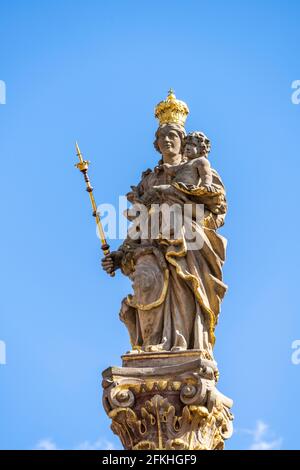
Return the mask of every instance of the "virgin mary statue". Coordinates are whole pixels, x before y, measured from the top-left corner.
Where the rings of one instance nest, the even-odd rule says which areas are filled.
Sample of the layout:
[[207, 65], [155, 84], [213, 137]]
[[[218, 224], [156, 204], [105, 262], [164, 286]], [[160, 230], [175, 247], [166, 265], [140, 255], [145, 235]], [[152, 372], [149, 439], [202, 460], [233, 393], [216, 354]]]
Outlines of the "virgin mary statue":
[[[128, 200], [134, 204], [144, 205], [150, 220], [153, 208], [163, 204], [179, 207], [183, 214], [188, 205], [191, 209], [188, 217], [181, 217], [182, 223], [175, 232], [171, 223], [170, 235], [166, 236], [161, 223], [155, 237], [149, 229], [146, 236], [141, 230], [140, 236], [132, 236], [129, 230], [126, 238], [118, 250], [106, 256], [102, 261], [103, 269], [108, 273], [118, 269], [132, 280], [133, 294], [123, 299], [119, 316], [128, 328], [133, 352], [179, 351], [197, 349], [204, 358], [213, 359], [214, 332], [218, 319], [221, 303], [227, 288], [222, 279], [222, 268], [225, 258], [226, 240], [216, 232], [223, 225], [226, 212], [225, 190], [220, 177], [215, 170], [211, 169], [212, 178], [210, 188], [205, 187], [201, 178], [193, 184], [185, 184], [179, 180], [186, 161], [182, 152], [187, 138], [184, 124], [189, 111], [185, 103], [176, 99], [174, 93], [170, 91], [168, 97], [156, 106], [155, 115], [159, 121], [154, 146], [162, 158], [154, 168], [143, 172], [141, 180], [127, 195]], [[196, 243], [191, 244], [185, 227], [188, 220], [196, 237]], [[204, 145], [209, 146], [209, 140], [201, 133], [196, 133], [202, 135]]]

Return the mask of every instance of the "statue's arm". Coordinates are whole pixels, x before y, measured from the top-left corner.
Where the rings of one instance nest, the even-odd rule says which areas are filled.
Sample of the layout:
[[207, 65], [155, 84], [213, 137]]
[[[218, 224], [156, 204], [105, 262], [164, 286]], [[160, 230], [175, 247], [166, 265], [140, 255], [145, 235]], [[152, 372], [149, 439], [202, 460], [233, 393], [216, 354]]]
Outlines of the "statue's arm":
[[224, 225], [225, 216], [227, 211], [226, 193], [224, 185], [218, 173], [211, 167], [212, 177], [212, 183], [210, 187], [198, 186], [190, 185], [189, 187], [180, 183], [173, 183], [177, 190], [183, 192], [188, 199], [189, 203], [192, 203], [192, 214], [196, 219], [197, 213], [197, 205], [204, 205], [205, 225], [209, 228], [216, 229]]
[[114, 272], [121, 267], [122, 262], [123, 254], [122, 250], [118, 249], [118, 250], [112, 252], [105, 256], [101, 261], [101, 263], [103, 270], [107, 272], [107, 274], [111, 274], [111, 272]]
[[212, 175], [211, 166], [209, 161], [206, 157], [202, 157], [200, 158], [199, 158], [196, 164], [197, 170], [199, 175], [201, 179], [201, 186], [203, 186], [208, 189], [211, 189], [212, 181]]

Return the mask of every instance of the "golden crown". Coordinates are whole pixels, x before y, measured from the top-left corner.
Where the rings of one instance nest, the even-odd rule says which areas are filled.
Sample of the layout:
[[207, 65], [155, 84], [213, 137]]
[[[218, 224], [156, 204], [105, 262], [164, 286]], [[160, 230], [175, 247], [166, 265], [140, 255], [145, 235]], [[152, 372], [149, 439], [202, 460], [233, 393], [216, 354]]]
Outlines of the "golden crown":
[[185, 102], [177, 100], [173, 90], [170, 88], [167, 98], [163, 101], [159, 102], [155, 108], [155, 116], [159, 121], [159, 125], [170, 123], [175, 123], [184, 126], [187, 116], [189, 112], [189, 109]]

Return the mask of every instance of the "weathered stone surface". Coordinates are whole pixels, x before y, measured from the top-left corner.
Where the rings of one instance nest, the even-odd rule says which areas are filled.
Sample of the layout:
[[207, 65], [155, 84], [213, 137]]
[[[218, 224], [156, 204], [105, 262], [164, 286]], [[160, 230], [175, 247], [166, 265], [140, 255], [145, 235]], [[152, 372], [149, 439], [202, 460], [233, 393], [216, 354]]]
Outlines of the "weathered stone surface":
[[[215, 341], [215, 330], [227, 286], [223, 281], [222, 267], [225, 260], [226, 240], [216, 231], [223, 225], [227, 209], [225, 188], [219, 175], [210, 165], [207, 158], [210, 150], [210, 140], [201, 132], [194, 132], [186, 135], [184, 124], [189, 108], [171, 92], [166, 100], [159, 103], [155, 111], [160, 124], [156, 133], [154, 145], [163, 157], [153, 169], [149, 169], [142, 173], [141, 181], [126, 196], [133, 206], [127, 213], [128, 220], [135, 221], [135, 209], [145, 213], [146, 231], [140, 227], [137, 232], [135, 224], [129, 228], [127, 237], [117, 251], [108, 254], [102, 261], [103, 268], [109, 275], [119, 269], [132, 280], [133, 294], [128, 295], [121, 303], [120, 318], [128, 329], [132, 350], [122, 357], [123, 367], [110, 367], [103, 372], [103, 402], [106, 412], [112, 420], [112, 429], [120, 438], [126, 449], [223, 449], [224, 441], [232, 434], [231, 400], [222, 395], [216, 388], [218, 372], [213, 353]], [[174, 217], [167, 222], [160, 213], [154, 233], [152, 221], [157, 207], [177, 208]], [[191, 229], [194, 238], [191, 242]]]
[[161, 353], [152, 354], [147, 360], [148, 366], [139, 367], [146, 359], [133, 354], [128, 361], [128, 356], [123, 356], [123, 368], [114, 367], [106, 369], [103, 373], [103, 403], [105, 410], [112, 421], [112, 429], [120, 438], [125, 449], [189, 449], [193, 450], [220, 449], [224, 448], [224, 440], [230, 437], [232, 433], [232, 416], [230, 412], [232, 401], [220, 393], [216, 387], [218, 372], [216, 364], [212, 361], [201, 358], [199, 352], [193, 351], [187, 351], [185, 356], [181, 353], [172, 353], [171, 358], [169, 354]]
[[[127, 237], [118, 250], [107, 255], [102, 261], [103, 267], [108, 273], [119, 269], [132, 280], [133, 294], [128, 295], [121, 303], [120, 318], [127, 327], [133, 349], [149, 352], [197, 349], [205, 350], [212, 359], [215, 339], [215, 329], [220, 311], [221, 303], [227, 288], [222, 278], [222, 268], [225, 258], [226, 240], [216, 232], [223, 224], [227, 208], [224, 185], [218, 173], [211, 168], [207, 158], [210, 148], [210, 140], [201, 132], [194, 132], [187, 135], [183, 126], [188, 108], [171, 93], [165, 102], [160, 103], [157, 116], [161, 118], [161, 124], [156, 133], [155, 147], [163, 156], [154, 169], [143, 172], [141, 180], [127, 195], [129, 201], [137, 208], [146, 209], [146, 231], [141, 228], [138, 234], [135, 230], [135, 225], [129, 229]], [[160, 219], [153, 233], [155, 206], [167, 206], [172, 210], [177, 207], [176, 221]], [[134, 220], [134, 210], [128, 210], [127, 215], [130, 221]], [[189, 235], [193, 235], [194, 239], [192, 243]], [[167, 117], [174, 121], [166, 122]]]

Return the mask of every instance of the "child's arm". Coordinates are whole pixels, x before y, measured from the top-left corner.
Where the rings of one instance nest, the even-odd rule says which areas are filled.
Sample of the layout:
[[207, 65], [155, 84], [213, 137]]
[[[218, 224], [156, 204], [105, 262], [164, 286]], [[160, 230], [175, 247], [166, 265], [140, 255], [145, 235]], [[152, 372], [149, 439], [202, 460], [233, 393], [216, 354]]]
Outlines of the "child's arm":
[[201, 179], [201, 186], [210, 187], [212, 184], [212, 173], [210, 164], [209, 160], [205, 157], [201, 157], [197, 159], [197, 167], [198, 173]]

